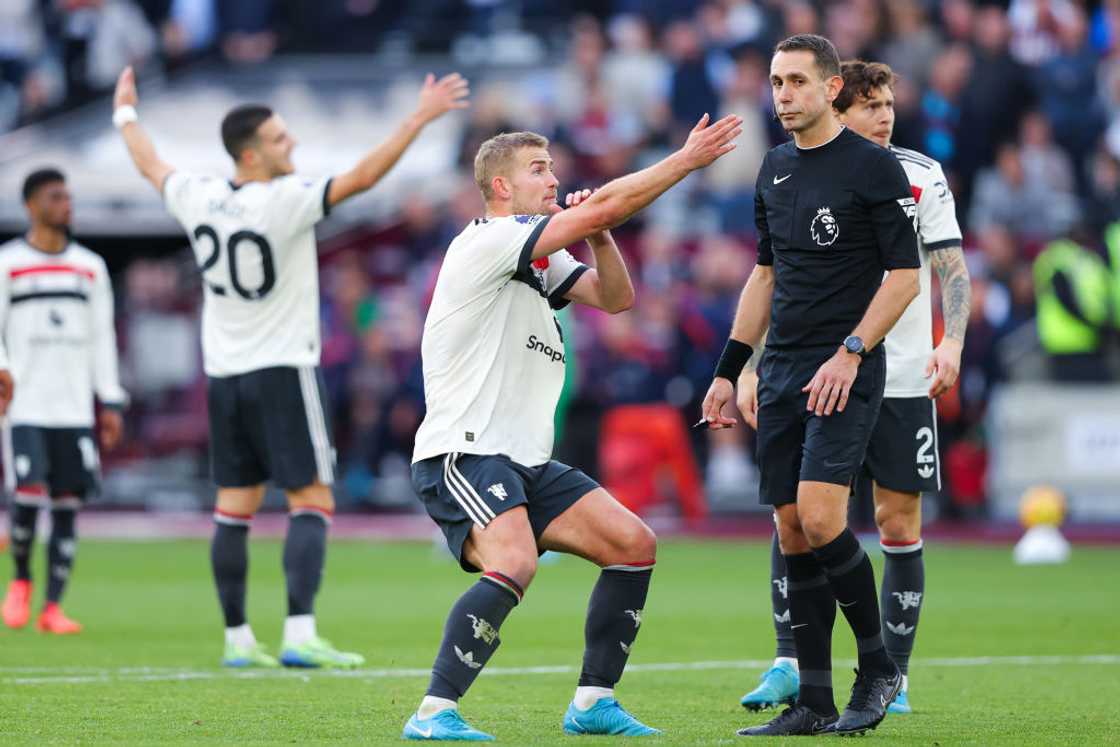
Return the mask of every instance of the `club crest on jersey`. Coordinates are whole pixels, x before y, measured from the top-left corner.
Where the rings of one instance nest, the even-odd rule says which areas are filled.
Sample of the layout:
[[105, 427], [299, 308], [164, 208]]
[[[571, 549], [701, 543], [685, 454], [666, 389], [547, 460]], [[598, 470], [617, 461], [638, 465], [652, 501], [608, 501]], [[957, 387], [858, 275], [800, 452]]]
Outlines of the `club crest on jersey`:
[[818, 209], [817, 213], [810, 226], [811, 236], [819, 246], [830, 246], [839, 238], [839, 226], [829, 207], [825, 206]]

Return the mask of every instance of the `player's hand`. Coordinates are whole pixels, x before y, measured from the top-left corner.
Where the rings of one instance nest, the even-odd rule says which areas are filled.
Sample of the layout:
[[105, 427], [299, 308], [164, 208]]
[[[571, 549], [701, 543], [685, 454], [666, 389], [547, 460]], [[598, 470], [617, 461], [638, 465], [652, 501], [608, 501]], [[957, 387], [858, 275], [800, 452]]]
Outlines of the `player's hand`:
[[722, 414], [723, 407], [733, 399], [734, 389], [731, 382], [727, 379], [722, 377], [715, 377], [702, 403], [702, 410], [703, 420], [707, 422], [709, 429], [732, 428], [737, 423], [733, 417], [727, 417]]
[[14, 384], [13, 379], [10, 373], [7, 369], [0, 369], [0, 416], [5, 415], [12, 398], [14, 391]]
[[109, 451], [115, 448], [120, 442], [123, 432], [123, 419], [121, 413], [114, 409], [105, 408], [100, 412], [98, 421], [99, 440], [103, 451]]
[[437, 81], [434, 74], [428, 73], [420, 93], [416, 113], [421, 122], [425, 124], [454, 109], [463, 109], [469, 107], [469, 82], [458, 73], [451, 73], [441, 78]]
[[834, 355], [820, 367], [812, 379], [801, 391], [809, 393], [807, 409], [819, 416], [831, 415], [833, 411], [842, 412], [847, 404], [851, 388], [856, 378], [860, 361], [860, 356], [847, 352], [842, 346]]
[[935, 399], [951, 389], [955, 383], [959, 375], [962, 345], [959, 341], [948, 338], [944, 338], [933, 352], [928, 361], [925, 372], [926, 379], [933, 377], [928, 394], [929, 399]]
[[707, 166], [736, 147], [733, 141], [742, 131], [742, 118], [735, 115], [728, 115], [709, 126], [709, 114], [704, 114], [690, 133], [686, 142], [679, 152], [685, 159], [691, 171]]
[[756, 372], [744, 368], [739, 377], [737, 388], [737, 397], [736, 404], [746, 423], [757, 430], [758, 426], [758, 404], [757, 393], [758, 377]]
[[136, 106], [138, 103], [138, 96], [133, 68], [129, 65], [121, 73], [118, 79], [114, 93], [113, 104], [114, 110], [122, 106]]

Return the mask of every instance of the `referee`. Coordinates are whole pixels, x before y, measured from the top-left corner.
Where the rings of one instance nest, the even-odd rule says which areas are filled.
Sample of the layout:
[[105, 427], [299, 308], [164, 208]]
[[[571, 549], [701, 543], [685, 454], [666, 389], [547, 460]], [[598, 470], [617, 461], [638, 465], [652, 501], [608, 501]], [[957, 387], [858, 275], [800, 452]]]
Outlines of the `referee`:
[[[831, 107], [843, 85], [838, 54], [831, 41], [817, 35], [795, 35], [776, 45], [770, 75], [776, 114], [794, 141], [772, 149], [764, 159], [756, 183], [756, 222], [759, 235], [758, 260], [741, 296], [731, 334], [702, 407], [709, 428], [731, 427], [735, 419], [722, 415], [722, 408], [734, 399], [734, 383], [768, 326], [766, 348], [758, 373], [758, 450], [761, 502], [774, 506], [781, 550], [787, 564], [791, 623], [797, 647], [801, 686], [797, 703], [766, 724], [741, 730], [743, 737], [862, 732], [877, 727], [901, 685], [901, 674], [884, 649], [872, 564], [845, 523], [850, 485], [861, 464], [885, 389], [885, 357], [879, 344], [919, 291], [919, 258], [914, 226], [915, 204], [903, 169], [889, 151], [842, 127]], [[838, 717], [832, 691], [831, 639], [838, 602], [855, 636], [860, 664], [848, 706]]]

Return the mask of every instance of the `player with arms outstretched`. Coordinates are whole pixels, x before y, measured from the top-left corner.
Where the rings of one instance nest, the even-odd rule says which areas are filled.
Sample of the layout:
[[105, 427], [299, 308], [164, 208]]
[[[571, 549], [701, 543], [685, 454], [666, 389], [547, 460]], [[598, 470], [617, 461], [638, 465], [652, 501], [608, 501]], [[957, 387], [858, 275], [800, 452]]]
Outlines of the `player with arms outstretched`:
[[[48, 507], [51, 515], [45, 604], [36, 624], [39, 631], [58, 634], [80, 633], [82, 626], [65, 615], [59, 605], [73, 566], [77, 544], [76, 513], [99, 488], [98, 439], [104, 449], [111, 449], [120, 441], [126, 395], [119, 382], [111, 280], [102, 258], [70, 239], [72, 199], [61, 171], [43, 168], [26, 177], [22, 195], [31, 222], [27, 234], [0, 246], [0, 351], [7, 347], [18, 389], [10, 409], [10, 427], [4, 427], [4, 468], [7, 492], [12, 495], [10, 531], [15, 573], [1, 609], [5, 625], [19, 629], [29, 622], [32, 582], [30, 570], [31, 552], [40, 507]], [[101, 403], [100, 415], [96, 415], [95, 400]]]
[[[890, 144], [894, 123], [894, 72], [884, 63], [845, 60], [840, 69], [845, 84], [832, 105], [841, 122], [855, 132], [891, 151], [905, 171], [917, 206], [921, 291], [885, 338], [887, 374], [882, 406], [868, 448], [863, 470], [871, 478], [876, 519], [885, 560], [880, 601], [883, 635], [887, 651], [903, 672], [902, 688], [888, 710], [893, 713], [910, 713], [908, 668], [925, 591], [921, 533], [921, 492], [941, 489], [935, 400], [951, 388], [957, 379], [964, 337], [970, 313], [970, 279], [962, 248], [953, 197], [940, 164], [923, 154]], [[753, 711], [797, 698], [799, 681], [788, 607], [786, 567], [775, 536], [772, 548], [771, 594], [778, 652], [773, 666], [764, 674], [760, 685], [741, 699], [743, 705]], [[757, 374], [746, 369], [739, 382], [739, 404], [748, 423], [757, 427]], [[931, 267], [938, 271], [946, 332], [936, 349], [932, 344]]]
[[[482, 144], [475, 159], [475, 176], [487, 206], [485, 216], [474, 220], [449, 244], [424, 328], [422, 346], [427, 414], [417, 434], [412, 468], [413, 486], [465, 571], [484, 573], [454, 604], [447, 619], [427, 694], [403, 730], [407, 739], [493, 740], [492, 736], [469, 726], [459, 714], [458, 703], [499, 645], [499, 630], [533, 581], [539, 553], [550, 550], [582, 556], [602, 569], [588, 606], [583, 665], [575, 695], [562, 721], [565, 733], [641, 736], [658, 733], [626, 712], [613, 696], [640, 626], [655, 559], [656, 540], [651, 529], [584, 473], [552, 459], [554, 411], [562, 388], [566, 364], [561, 329], [552, 311], [574, 301], [614, 314], [633, 304], [633, 288], [625, 265], [609, 231], [696, 169], [702, 168], [732, 149], [742, 121], [731, 115], [709, 126], [705, 115], [680, 151], [644, 170], [610, 182], [598, 191], [568, 195], [566, 211], [556, 205], [557, 185], [545, 137], [527, 132], [498, 135]], [[596, 259], [594, 270], [577, 261], [563, 248], [586, 239]]]
[[248, 529], [252, 518], [262, 503], [267, 480], [286, 492], [291, 517], [283, 555], [289, 604], [279, 662], [292, 667], [354, 667], [365, 661], [360, 655], [339, 651], [318, 635], [312, 608], [323, 570], [327, 530], [333, 515], [334, 454], [321, 374], [317, 246], [313, 227], [338, 203], [373, 187], [398, 160], [427, 123], [450, 111], [467, 106], [468, 85], [457, 73], [437, 80], [430, 74], [421, 89], [417, 108], [389, 138], [350, 170], [333, 178], [305, 179], [294, 175], [291, 155], [296, 142], [280, 116], [263, 105], [243, 105], [228, 112], [221, 125], [222, 142], [236, 165], [233, 180], [181, 171], [163, 161], [137, 120], [137, 89], [132, 69], [126, 69], [116, 84], [114, 120], [140, 173], [162, 194], [167, 207], [189, 235], [202, 275], [204, 290], [202, 345], [208, 384], [212, 476], [218, 487], [211, 561], [227, 632], [223, 663], [229, 666], [277, 666], [277, 661], [257, 642], [245, 616]]

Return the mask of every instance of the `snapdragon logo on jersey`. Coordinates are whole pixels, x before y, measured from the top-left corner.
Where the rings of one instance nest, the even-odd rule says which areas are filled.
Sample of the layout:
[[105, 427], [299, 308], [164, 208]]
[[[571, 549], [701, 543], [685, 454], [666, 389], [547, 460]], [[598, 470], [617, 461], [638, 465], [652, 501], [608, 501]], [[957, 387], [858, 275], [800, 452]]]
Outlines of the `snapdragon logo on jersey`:
[[534, 350], [543, 354], [553, 362], [566, 363], [566, 359], [564, 354], [563, 349], [557, 350], [531, 334], [528, 339], [526, 346], [527, 349]]
[[830, 207], [826, 206], [818, 209], [817, 213], [810, 226], [811, 235], [815, 242], [820, 246], [829, 246], [833, 244], [839, 236], [839, 227], [836, 218], [832, 215]]

